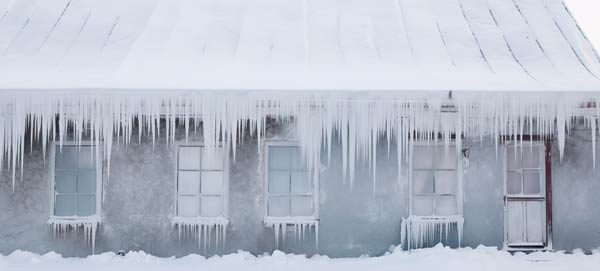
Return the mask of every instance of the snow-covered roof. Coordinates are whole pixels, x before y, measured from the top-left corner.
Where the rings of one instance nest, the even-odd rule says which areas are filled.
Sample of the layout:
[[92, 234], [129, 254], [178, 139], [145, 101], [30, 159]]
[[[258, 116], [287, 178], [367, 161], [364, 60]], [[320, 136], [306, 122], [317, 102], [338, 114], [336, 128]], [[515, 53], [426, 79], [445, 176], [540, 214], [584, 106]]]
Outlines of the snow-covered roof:
[[155, 89], [314, 90], [552, 90], [579, 91], [600, 90], [600, 59], [561, 0], [126, 0], [2, 0], [0, 4], [0, 89], [92, 88]]

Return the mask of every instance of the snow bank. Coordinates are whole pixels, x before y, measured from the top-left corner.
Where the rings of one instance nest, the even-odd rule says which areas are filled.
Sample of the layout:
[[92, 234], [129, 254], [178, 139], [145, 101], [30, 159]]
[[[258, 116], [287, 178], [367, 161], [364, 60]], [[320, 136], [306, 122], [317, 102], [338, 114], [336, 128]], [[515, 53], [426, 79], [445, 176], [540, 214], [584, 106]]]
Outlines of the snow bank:
[[514, 255], [492, 248], [487, 247], [452, 249], [438, 245], [437, 247], [407, 252], [396, 249], [392, 252], [380, 257], [368, 257], [332, 259], [325, 256], [316, 256], [309, 258], [302, 255], [291, 255], [276, 251], [272, 255], [254, 256], [247, 252], [240, 251], [236, 253], [220, 257], [205, 258], [198, 255], [192, 255], [180, 258], [160, 258], [141, 252], [131, 252], [123, 256], [119, 256], [114, 253], [105, 253], [84, 258], [64, 258], [53, 252], [43, 255], [39, 255], [28, 252], [16, 251], [7, 256], [0, 256], [0, 269], [7, 271], [14, 270], [80, 270], [84, 268], [91, 271], [96, 270], [243, 270], [344, 270], [348, 271], [359, 270], [458, 270], [462, 271], [481, 270], [524, 270], [531, 271], [542, 270], [546, 271], [559, 270], [596, 270], [600, 263], [600, 251], [596, 251], [591, 255], [586, 255], [579, 251], [569, 254], [561, 252], [538, 252], [530, 254], [518, 253]]

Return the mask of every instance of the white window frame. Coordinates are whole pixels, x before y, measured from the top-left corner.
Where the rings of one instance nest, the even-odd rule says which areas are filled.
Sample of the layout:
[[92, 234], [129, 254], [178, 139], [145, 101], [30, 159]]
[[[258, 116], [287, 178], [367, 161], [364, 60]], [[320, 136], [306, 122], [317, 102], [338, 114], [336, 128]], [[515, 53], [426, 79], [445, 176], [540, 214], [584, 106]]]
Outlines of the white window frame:
[[[448, 146], [448, 152], [453, 153], [457, 155], [456, 163], [457, 185], [456, 197], [457, 203], [457, 215], [441, 216], [438, 215], [426, 216], [417, 215], [413, 214], [413, 195], [414, 197], [413, 188], [413, 171], [414, 148], [415, 146], [420, 147], [434, 148], [445, 147], [445, 143], [442, 141], [418, 142], [413, 142], [410, 146], [409, 173], [409, 183], [408, 187], [409, 199], [409, 217], [413, 220], [443, 220], [462, 221], [464, 215], [463, 214], [463, 159], [462, 155], [456, 153], [456, 141], [452, 140]], [[435, 204], [434, 209], [435, 211]]]
[[[50, 172], [50, 216], [49, 223], [54, 223], [62, 221], [84, 222], [87, 221], [98, 223], [101, 221], [101, 216], [103, 192], [103, 155], [101, 146], [101, 142], [96, 144], [89, 141], [84, 141], [80, 142], [74, 141], [66, 141], [61, 144], [57, 142], [52, 142], [50, 154], [50, 163], [51, 167]], [[56, 156], [57, 148], [61, 148], [66, 146], [71, 147], [81, 147], [83, 146], [92, 148], [96, 157], [96, 194], [96, 210], [95, 214], [88, 216], [59, 216], [55, 215], [55, 196], [56, 198], [55, 184]]]
[[223, 213], [221, 216], [211, 217], [202, 216], [201, 214], [195, 217], [181, 217], [178, 213], [178, 201], [179, 197], [178, 184], [179, 160], [179, 152], [181, 147], [194, 147], [205, 148], [204, 144], [200, 142], [190, 142], [186, 143], [179, 143], [175, 145], [174, 156], [175, 161], [174, 166], [174, 179], [173, 183], [174, 187], [173, 192], [173, 213], [174, 215], [172, 220], [174, 224], [196, 222], [201, 224], [208, 223], [227, 224], [229, 215], [229, 196], [230, 192], [229, 189], [230, 167], [229, 151], [221, 144], [216, 148], [223, 148], [224, 161], [223, 162], [223, 189], [221, 197], [223, 201]]
[[[503, 246], [504, 250], [539, 250], [540, 246], [546, 249], [552, 249], [552, 241], [546, 228], [548, 223], [546, 215], [547, 208], [546, 187], [546, 145], [544, 141], [536, 140], [531, 141], [527, 140], [522, 142], [509, 142], [505, 144], [503, 149], [504, 153], [503, 158], [503, 182], [504, 204], [504, 213], [503, 217], [504, 227], [504, 242]], [[510, 244], [509, 241], [508, 202], [512, 198], [517, 198], [533, 200], [538, 200], [543, 202], [544, 212], [542, 213], [543, 221], [543, 227], [542, 232], [543, 240], [543, 244], [524, 243], [520, 244], [516, 243]], [[509, 148], [515, 149], [516, 145], [517, 155], [521, 155], [519, 151], [522, 147], [523, 152], [529, 151], [532, 146], [538, 148], [539, 161], [540, 191], [537, 195], [535, 194], [528, 195], [524, 193], [524, 180], [523, 169], [521, 169], [521, 194], [508, 194], [508, 162], [509, 156], [508, 152]]]
[[320, 199], [319, 195], [320, 185], [320, 174], [315, 174], [318, 176], [311, 176], [311, 172], [308, 172], [309, 177], [312, 182], [313, 194], [313, 215], [309, 216], [295, 216], [279, 217], [269, 216], [268, 210], [269, 202], [269, 190], [268, 192], [269, 184], [269, 148], [274, 147], [296, 147], [301, 148], [297, 141], [264, 141], [263, 159], [264, 187], [263, 186], [264, 196], [264, 223], [268, 225], [277, 224], [287, 224], [291, 225], [301, 223], [313, 223], [319, 221], [319, 205]]
[[[535, 195], [529, 195], [523, 194], [523, 184], [523, 174], [521, 175], [522, 187], [520, 194], [511, 194], [510, 196], [514, 197], [525, 198], [536, 198], [545, 197], [546, 190], [545, 159], [545, 146], [544, 142], [540, 141], [528, 141], [523, 143], [517, 142], [513, 142], [505, 144], [504, 148], [503, 167], [503, 181], [504, 195], [509, 197], [508, 190], [508, 153], [508, 149], [511, 148], [515, 149], [515, 145], [517, 145], [517, 151], [522, 148], [522, 152], [530, 151], [531, 146], [539, 148], [539, 160], [540, 166], [539, 170], [540, 176], [540, 190], [539, 194]], [[517, 155], [521, 155], [518, 152]]]

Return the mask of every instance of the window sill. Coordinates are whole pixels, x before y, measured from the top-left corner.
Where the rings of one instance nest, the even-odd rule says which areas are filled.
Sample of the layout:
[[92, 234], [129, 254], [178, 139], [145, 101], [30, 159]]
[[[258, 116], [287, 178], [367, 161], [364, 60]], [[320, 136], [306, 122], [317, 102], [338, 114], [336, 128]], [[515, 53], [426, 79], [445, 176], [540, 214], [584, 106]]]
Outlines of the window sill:
[[291, 217], [266, 217], [263, 222], [265, 225], [284, 224], [294, 225], [297, 224], [315, 224], [319, 222], [319, 219], [316, 218], [312, 216], [293, 217], [289, 216]]
[[438, 221], [457, 222], [461, 222], [461, 224], [464, 220], [463, 216], [456, 215], [448, 216], [423, 216], [411, 215], [405, 220], [408, 220], [412, 222], [424, 221]]
[[90, 224], [100, 224], [101, 220], [100, 216], [96, 215], [92, 215], [94, 216], [87, 216], [83, 217], [77, 216], [52, 216], [47, 220], [47, 224], [52, 225], [71, 225], [76, 226], [77, 224], [81, 225]]
[[225, 226], [229, 224], [229, 220], [223, 216], [215, 217], [184, 217], [176, 216], [172, 218], [172, 226], [197, 226], [202, 225], [209, 226], [216, 225], [221, 226]]
[[319, 222], [317, 218], [311, 216], [309, 217], [266, 217], [263, 221], [264, 225], [269, 228], [284, 228], [284, 226], [305, 227], [313, 227], [318, 228]]

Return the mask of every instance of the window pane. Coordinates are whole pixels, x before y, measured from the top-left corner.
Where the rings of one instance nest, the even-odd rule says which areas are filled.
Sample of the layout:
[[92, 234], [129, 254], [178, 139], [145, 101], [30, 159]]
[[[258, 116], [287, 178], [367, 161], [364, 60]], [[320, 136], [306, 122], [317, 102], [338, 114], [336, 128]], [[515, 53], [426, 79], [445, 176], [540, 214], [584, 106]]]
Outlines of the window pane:
[[94, 170], [80, 170], [78, 174], [77, 181], [77, 192], [80, 193], [95, 193], [96, 191], [96, 171]]
[[90, 146], [82, 146], [79, 153], [78, 158], [78, 167], [81, 169], [91, 169], [95, 168], [95, 155], [92, 151], [92, 147]]
[[61, 193], [72, 193], [76, 192], [76, 172], [73, 170], [58, 170], [58, 168], [55, 172], [55, 188], [56, 192]]
[[413, 214], [419, 216], [432, 216], [433, 214], [433, 196], [420, 196], [417, 195], [413, 196]]
[[538, 146], [534, 146], [533, 148], [524, 146], [523, 152], [524, 168], [536, 168], [534, 169], [540, 168], [540, 150]]
[[218, 196], [202, 196], [201, 199], [201, 215], [204, 217], [214, 217], [221, 216], [223, 213], [223, 202], [222, 197]]
[[522, 174], [524, 174], [524, 180], [523, 193], [529, 195], [535, 195], [540, 193], [541, 191], [540, 173], [538, 172], [528, 172], [526, 171]]
[[222, 195], [223, 185], [223, 171], [203, 171], [201, 174], [201, 193], [205, 195]]
[[204, 170], [222, 170], [224, 167], [224, 151], [222, 147], [211, 150], [213, 151], [209, 153], [209, 149], [204, 147], [203, 149], [202, 147], [202, 158], [201, 162], [203, 171]]
[[291, 198], [291, 215], [294, 216], [309, 216], [313, 215], [313, 200], [312, 196], [295, 196]]
[[435, 197], [435, 215], [440, 216], [447, 216], [456, 215], [458, 214], [457, 209], [457, 201], [456, 196], [452, 195], [451, 196], [447, 195], [438, 196]]
[[306, 167], [306, 163], [302, 156], [301, 149], [298, 147], [293, 147], [291, 151], [291, 154], [292, 168], [296, 170], [304, 170], [308, 167]]
[[268, 215], [271, 216], [276, 217], [280, 217], [289, 216], [290, 215], [289, 211], [290, 211], [290, 200], [288, 196], [271, 196], [268, 200]]
[[56, 155], [55, 168], [60, 169], [73, 169], [77, 168], [77, 148], [74, 146], [62, 146], [62, 151], [60, 147], [57, 144], [56, 149]]
[[78, 195], [77, 198], [77, 215], [80, 216], [87, 216], [94, 215], [96, 212], [96, 200], [95, 195], [91, 194], [85, 194], [83, 195]]
[[433, 147], [423, 146], [414, 146], [413, 149], [413, 163], [412, 165], [414, 169], [432, 169], [433, 167]]
[[515, 150], [514, 145], [509, 145], [507, 148], [507, 168], [510, 169], [521, 169], [522, 167], [522, 160], [520, 148]]
[[444, 146], [439, 146], [436, 148], [435, 159], [435, 168], [438, 169], [456, 169], [457, 165], [457, 157], [456, 150], [454, 146], [449, 146], [447, 150]]
[[456, 171], [435, 171], [435, 194], [456, 194], [457, 188], [458, 177], [457, 176]]
[[178, 215], [182, 217], [195, 217], [199, 216], [200, 206], [199, 197], [197, 196], [179, 196], [178, 205]]
[[75, 215], [76, 205], [76, 199], [77, 201], [76, 195], [56, 195], [55, 202], [55, 215], [58, 216], [73, 216]]
[[291, 158], [291, 154], [293, 150], [293, 147], [271, 146], [269, 148], [269, 153], [268, 168], [271, 169], [287, 170], [290, 168]]
[[312, 194], [312, 188], [310, 184], [310, 180], [307, 172], [303, 171], [301, 172], [292, 172], [291, 175], [291, 193], [294, 194]]
[[273, 170], [269, 172], [268, 188], [268, 192], [272, 194], [289, 194], [290, 190], [290, 173], [287, 171], [273, 171]]
[[521, 184], [521, 174], [518, 172], [508, 172], [507, 175], [507, 190], [508, 194], [520, 194], [522, 185]]
[[180, 170], [200, 170], [200, 155], [201, 147], [180, 147], [179, 149], [178, 166]]
[[432, 171], [414, 171], [413, 174], [413, 181], [412, 186], [413, 194], [430, 194], [434, 192], [433, 183], [433, 175]]
[[178, 174], [178, 195], [196, 195], [200, 193], [200, 172], [194, 171], [179, 171]]

